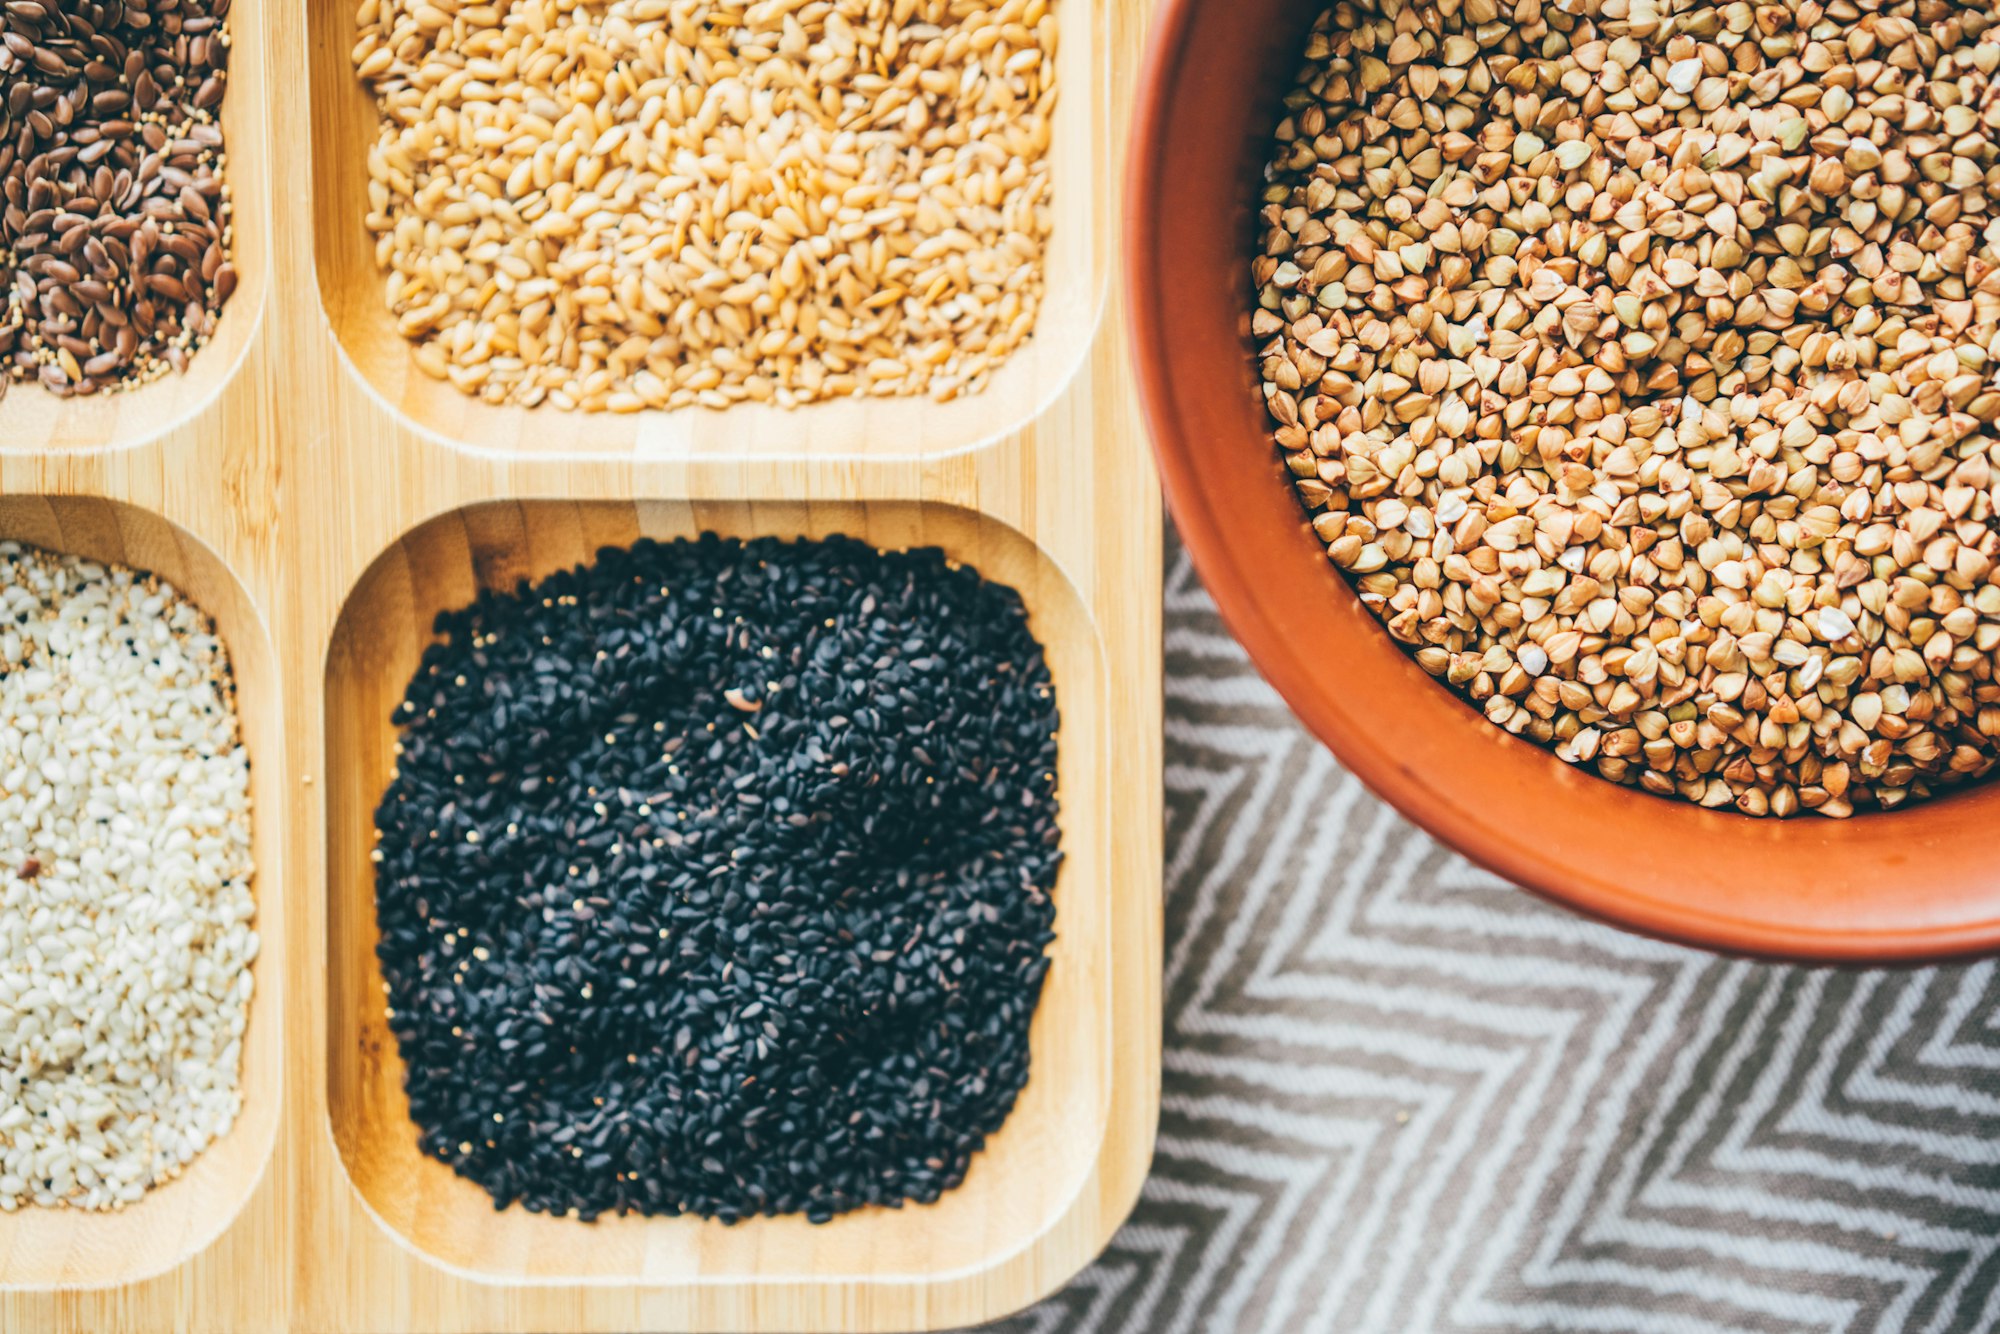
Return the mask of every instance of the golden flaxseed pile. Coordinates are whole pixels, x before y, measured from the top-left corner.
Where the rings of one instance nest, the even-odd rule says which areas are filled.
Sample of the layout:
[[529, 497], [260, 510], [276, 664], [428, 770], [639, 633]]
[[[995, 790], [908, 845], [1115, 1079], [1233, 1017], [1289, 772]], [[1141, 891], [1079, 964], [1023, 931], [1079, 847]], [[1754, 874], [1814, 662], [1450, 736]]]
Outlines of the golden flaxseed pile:
[[836, 396], [928, 393], [942, 399], [976, 387], [1032, 330], [1042, 289], [1057, 30], [1050, 0], [492, 0], [362, 0], [355, 64], [380, 106], [383, 128], [370, 156], [370, 215], [389, 305], [425, 370], [489, 401], [614, 410], [758, 400], [789, 404]]
[[2000, 22], [1985, 1], [1709, 3], [1704, 0], [1362, 0], [1337, 5], [1316, 27], [1276, 142], [1263, 204], [1255, 328], [1275, 431], [1318, 534], [1393, 635], [1494, 722], [1612, 780], [1756, 816], [1891, 807], [1988, 772], [2000, 751], [2000, 586], [1995, 577], [2000, 345], [2000, 80]]

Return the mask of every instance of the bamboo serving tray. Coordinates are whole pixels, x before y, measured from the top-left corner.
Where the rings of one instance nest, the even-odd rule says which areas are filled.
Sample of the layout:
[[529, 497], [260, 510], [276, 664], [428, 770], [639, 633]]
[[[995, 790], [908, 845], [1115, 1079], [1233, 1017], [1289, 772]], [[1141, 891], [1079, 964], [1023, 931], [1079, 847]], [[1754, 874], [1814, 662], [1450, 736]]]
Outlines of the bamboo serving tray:
[[[1110, 279], [1124, 112], [1147, 0], [1063, 0], [1049, 290], [1034, 337], [976, 396], [604, 415], [489, 407], [421, 374], [384, 308], [361, 203], [375, 111], [351, 70], [353, 0], [238, 0], [225, 115], [240, 286], [189, 372], [124, 394], [65, 401], [20, 385], [0, 403], [0, 536], [158, 571], [211, 613], [231, 651], [252, 767], [260, 954], [246, 1042], [243, 1115], [183, 1176], [116, 1215], [30, 1209], [0, 1217], [0, 1331], [931, 1329], [989, 1320], [1053, 1290], [1095, 1256], [1133, 1203], [1150, 1160], [1158, 1105], [1161, 830], [1160, 505], [1124, 366], [1119, 300]], [[390, 715], [443, 607], [586, 559], [602, 545], [708, 530], [746, 536], [851, 534], [885, 547], [934, 545], [1021, 590], [1058, 687], [1063, 847], [1053, 962], [1032, 1031], [1032, 1075], [1018, 1105], [957, 1189], [932, 1206], [863, 1210], [817, 1227], [800, 1220], [565, 1219], [505, 1210], [417, 1149], [373, 951], [372, 812], [393, 765]]]

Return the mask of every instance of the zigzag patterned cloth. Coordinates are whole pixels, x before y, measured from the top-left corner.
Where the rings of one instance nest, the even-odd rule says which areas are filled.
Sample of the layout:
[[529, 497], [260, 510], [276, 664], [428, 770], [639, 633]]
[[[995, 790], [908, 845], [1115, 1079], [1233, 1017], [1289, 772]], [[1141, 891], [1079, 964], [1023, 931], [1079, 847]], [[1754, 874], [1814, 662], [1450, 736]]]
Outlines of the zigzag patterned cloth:
[[1725, 960], [1624, 935], [1541, 904], [1442, 850], [1369, 795], [1300, 729], [1225, 631], [1182, 554], [1170, 550], [1166, 594], [1167, 881], [1164, 1094], [1157, 1157], [1140, 1206], [1101, 1260], [1054, 1298], [995, 1329], [1036, 1332], [1434, 1334], [1577, 1330], [1611, 1334], [1983, 1334], [2000, 1329], [2000, 975], [1992, 964], [1909, 971], [1812, 970]]

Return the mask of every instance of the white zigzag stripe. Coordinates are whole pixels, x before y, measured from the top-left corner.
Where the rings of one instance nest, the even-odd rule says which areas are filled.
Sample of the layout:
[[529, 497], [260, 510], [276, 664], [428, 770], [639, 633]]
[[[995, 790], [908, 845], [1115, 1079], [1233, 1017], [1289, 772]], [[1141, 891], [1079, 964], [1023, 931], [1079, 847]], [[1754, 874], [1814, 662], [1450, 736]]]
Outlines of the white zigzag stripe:
[[[1321, 1217], [1340, 1215], [1351, 1197], [1362, 1158], [1355, 1152], [1332, 1154], [1326, 1150], [1366, 1148], [1377, 1128], [1359, 1123], [1331, 1121], [1304, 1131], [1309, 1142], [1324, 1146], [1318, 1155], [1271, 1157], [1265, 1165], [1274, 1173], [1268, 1179], [1281, 1186], [1277, 1199], [1234, 1256], [1235, 1275], [1209, 1308], [1209, 1318], [1222, 1327], [1234, 1327], [1246, 1303], [1257, 1294], [1268, 1267], [1279, 1258], [1292, 1222], [1310, 1204], [1317, 1203]], [[1271, 1124], [1265, 1117], [1229, 1115], [1249, 1110], [1225, 1100], [1211, 1100], [1210, 1112], [1233, 1124]], [[1285, 1118], [1292, 1133], [1299, 1134], [1307, 1118]], [[1231, 1170], [1240, 1170], [1240, 1156], [1230, 1157]], [[1190, 1327], [1185, 1319], [1178, 1327]]]
[[[1904, 986], [1898, 993], [1891, 1012], [1867, 1046], [1862, 1065], [1844, 1086], [1850, 1095], [1904, 1103], [1928, 1109], [1987, 1116], [2000, 1115], [2000, 1093], [1958, 1083], [1946, 1084], [1915, 1083], [1889, 1074], [1884, 1068], [1894, 1047], [1911, 1032], [1932, 990], [1941, 990], [1936, 979], [1925, 979], [1925, 986]], [[1918, 1138], [1904, 1140], [1938, 1154], [1956, 1157], [1971, 1165], [1991, 1162], [1992, 1145], [1982, 1137], [1930, 1134], [1920, 1126], [1888, 1126], [1879, 1121], [1867, 1120], [1861, 1138], [1886, 1135], [1899, 1138], [1914, 1132]]]
[[[1424, 889], [1477, 895], [1485, 902], [1437, 901], [1409, 896], [1417, 881], [1382, 886], [1368, 904], [1369, 923], [1379, 928], [1395, 928], [1422, 934], [1452, 935], [1456, 933], [1474, 937], [1548, 941], [1560, 946], [1554, 957], [1570, 958], [1583, 949], [1625, 960], [1659, 962], [1684, 960], [1687, 952], [1662, 942], [1623, 932], [1608, 932], [1568, 914], [1542, 911], [1518, 911], [1521, 891], [1451, 855], [1447, 855]], [[1428, 842], [1418, 844], [1433, 860], [1441, 855]]]
[[[1952, 1178], [1912, 1171], [1895, 1164], [1876, 1165], [1860, 1159], [1837, 1158], [1827, 1152], [1750, 1143], [1749, 1129], [1763, 1119], [1775, 1103], [1779, 1087], [1796, 1057], [1813, 1012], [1804, 1006], [1795, 1006], [1781, 1031], [1780, 1059], [1766, 1063], [1737, 1117], [1732, 1119], [1715, 1157], [1716, 1164], [1754, 1172], [1791, 1172], [1849, 1184], [1865, 1189], [1934, 1198], [1940, 1202], [2000, 1213], [2000, 1190], [1982, 1189]], [[1849, 1003], [1843, 1019], [1850, 1024], [1861, 1006], [1863, 993], [1879, 983], [1879, 978], [1869, 978]], [[1806, 974], [1806, 987], [1816, 993], [1823, 989], [1826, 973]]]
[[[1579, 1100], [1599, 1089], [1595, 1071], [1607, 1068], [1614, 1054], [1622, 1054], [1626, 1061], [1609, 1081], [1610, 1087], [1599, 1092], [1595, 1124], [1582, 1133], [1582, 1163], [1601, 1165], [1609, 1155], [1626, 1106], [1657, 1051], [1667, 1041], [1672, 1029], [1669, 1007], [1659, 1007], [1653, 1024], [1634, 1041], [1631, 1031], [1649, 989], [1632, 984], [1618, 1000], [1621, 1023], [1599, 1027], [1592, 1055], [1592, 1077], [1572, 1081]], [[1497, 1278], [1510, 1248], [1509, 1241], [1523, 1230], [1536, 1201], [1524, 1191], [1518, 1195], [1478, 1257], [1470, 1293], [1485, 1293]], [[1528, 1168], [1532, 1179], [1548, 1175], [1554, 1156], [1564, 1152], [1571, 1137], [1542, 1132], [1536, 1139], [1539, 1149]], [[1583, 1190], [1599, 1177], [1596, 1170], [1575, 1172], [1567, 1197], [1557, 1208], [1556, 1219], [1573, 1218], [1584, 1208]], [[1524, 1278], [1529, 1282], [1554, 1283], [1558, 1278], [1553, 1266], [1544, 1266], [1542, 1273], [1529, 1272]], [[1559, 1277], [1564, 1282], [1587, 1281], [1591, 1276], [1566, 1265]], [[1498, 1312], [1476, 1303], [1477, 1319], [1493, 1320]]]

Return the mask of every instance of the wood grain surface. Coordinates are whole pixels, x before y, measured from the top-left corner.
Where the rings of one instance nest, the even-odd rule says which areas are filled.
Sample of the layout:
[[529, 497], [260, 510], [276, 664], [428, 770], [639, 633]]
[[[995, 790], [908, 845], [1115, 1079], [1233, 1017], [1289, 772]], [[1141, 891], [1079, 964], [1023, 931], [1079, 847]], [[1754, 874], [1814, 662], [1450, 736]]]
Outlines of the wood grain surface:
[[[30, 1211], [0, 1220], [0, 1331], [891, 1329], [971, 1324], [1029, 1303], [1088, 1263], [1133, 1203], [1150, 1159], [1158, 1104], [1160, 917], [1160, 505], [1123, 361], [1122, 314], [1111, 281], [1121, 142], [1146, 0], [1065, 0], [1050, 293], [1034, 338], [984, 392], [953, 403], [882, 401], [596, 417], [489, 408], [418, 376], [385, 316], [357, 201], [373, 111], [348, 70], [352, 0], [240, 1], [226, 119], [241, 287], [189, 374], [125, 395], [63, 403], [21, 386], [0, 403], [0, 535], [147, 565], [183, 586], [214, 615], [235, 657], [253, 766], [262, 956], [257, 966], [243, 1118], [185, 1177], [121, 1216]], [[1056, 960], [1033, 1030], [1033, 1073], [1020, 1105], [958, 1190], [933, 1206], [863, 1211], [818, 1229], [796, 1221], [601, 1220], [595, 1225], [494, 1210], [478, 1191], [417, 1154], [375, 974], [368, 818], [389, 771], [388, 709], [427, 637], [430, 615], [488, 583], [577, 561], [605, 542], [705, 528], [743, 535], [851, 533], [885, 545], [937, 544], [1022, 589], [1059, 684], [1065, 866], [1059, 881]]]

